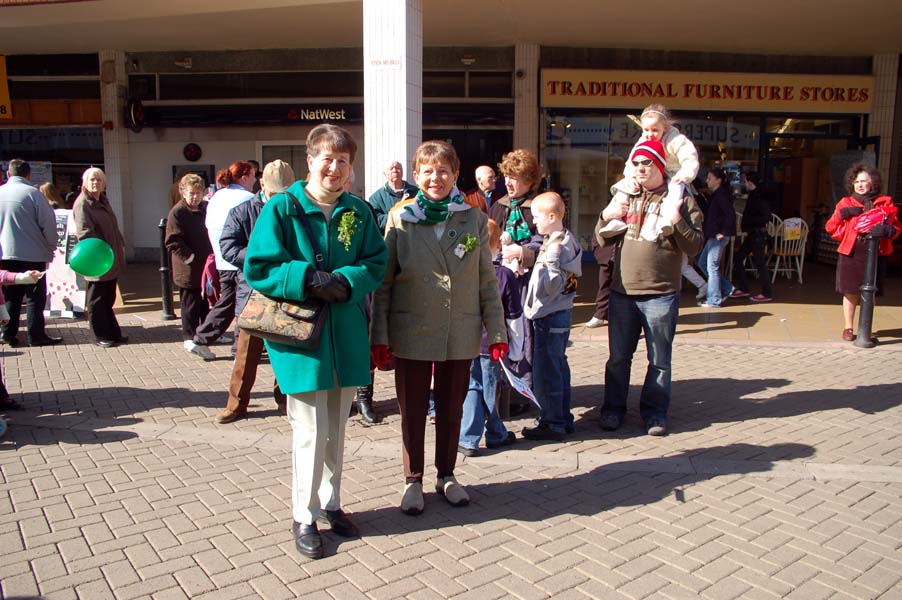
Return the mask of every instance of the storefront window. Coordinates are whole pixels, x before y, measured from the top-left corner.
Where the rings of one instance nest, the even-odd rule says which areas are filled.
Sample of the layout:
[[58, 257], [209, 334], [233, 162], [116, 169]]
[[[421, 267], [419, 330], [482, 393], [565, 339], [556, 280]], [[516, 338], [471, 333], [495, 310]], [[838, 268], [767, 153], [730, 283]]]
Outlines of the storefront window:
[[0, 160], [7, 161], [17, 157], [40, 166], [47, 181], [52, 181], [63, 196], [70, 192], [77, 192], [80, 188], [82, 172], [90, 166], [103, 167], [103, 150], [102, 131], [99, 127], [83, 128], [61, 128], [0, 129]]
[[[633, 146], [640, 136], [639, 113], [624, 115], [606, 113], [590, 114], [548, 112], [545, 124], [546, 161], [551, 187], [560, 190], [569, 204], [570, 226], [586, 249], [591, 244], [593, 224], [610, 198], [609, 188], [623, 176], [623, 168]], [[709, 168], [720, 166], [726, 169], [735, 195], [742, 197], [739, 172], [758, 169], [759, 159], [760, 118], [756, 116], [708, 116], [686, 113], [679, 115], [676, 127], [694, 142], [698, 151], [700, 166], [699, 175], [703, 178]]]
[[848, 118], [822, 118], [808, 117], [804, 118], [784, 117], [773, 117], [766, 120], [767, 133], [780, 135], [803, 134], [819, 134], [833, 136], [850, 136], [856, 133], [855, 125], [858, 119]]

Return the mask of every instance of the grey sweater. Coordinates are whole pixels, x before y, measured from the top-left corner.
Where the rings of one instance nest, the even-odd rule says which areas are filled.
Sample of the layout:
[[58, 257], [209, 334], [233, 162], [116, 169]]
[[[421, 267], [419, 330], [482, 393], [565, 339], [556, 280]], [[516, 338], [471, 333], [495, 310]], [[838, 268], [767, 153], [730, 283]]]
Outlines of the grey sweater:
[[[523, 309], [524, 313], [528, 319], [535, 320], [563, 310], [572, 309], [576, 294], [577, 278], [581, 276], [581, 260], [582, 248], [569, 231], [565, 229], [548, 237], [542, 245], [531, 273]], [[560, 251], [551, 252], [546, 250], [547, 245], [558, 240], [561, 244]]]
[[14, 175], [0, 189], [0, 246], [3, 252], [2, 259], [32, 262], [51, 262], [58, 240], [55, 215], [47, 200], [39, 190], [29, 184], [28, 180]]

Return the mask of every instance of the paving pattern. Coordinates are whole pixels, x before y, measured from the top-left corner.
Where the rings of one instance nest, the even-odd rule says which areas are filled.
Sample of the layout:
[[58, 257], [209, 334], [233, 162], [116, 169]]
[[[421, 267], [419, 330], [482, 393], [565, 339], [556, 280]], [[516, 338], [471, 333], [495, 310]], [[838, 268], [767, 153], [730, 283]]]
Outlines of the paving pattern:
[[[600, 432], [596, 409], [603, 396], [602, 373], [607, 351], [603, 332], [577, 336], [570, 351], [577, 433], [563, 445], [535, 444], [521, 439], [510, 449], [461, 460], [456, 473], [474, 500], [468, 508], [452, 508], [434, 493], [427, 493], [425, 514], [410, 518], [396, 509], [402, 483], [399, 424], [390, 372], [377, 374], [377, 410], [387, 418], [384, 425], [364, 428], [355, 418], [349, 425], [342, 500], [364, 533], [360, 540], [344, 540], [325, 529], [327, 557], [313, 562], [297, 555], [290, 532], [290, 428], [268, 396], [273, 374], [265, 365], [255, 388], [251, 418], [223, 426], [214, 424], [231, 368], [227, 346], [213, 347], [220, 359], [209, 364], [183, 351], [176, 324], [148, 321], [127, 313], [121, 320], [133, 343], [110, 351], [92, 346], [84, 322], [52, 321], [51, 330], [66, 337], [66, 344], [54, 348], [2, 347], [6, 385], [26, 409], [10, 415], [10, 431], [0, 441], [0, 589], [3, 598], [159, 599], [296, 598], [675, 598], [902, 599], [902, 382], [897, 374], [902, 347], [888, 344], [868, 351], [833, 343], [761, 343], [684, 339], [675, 348], [671, 435], [661, 439], [645, 436], [635, 408], [644, 371], [642, 345], [634, 366], [631, 411], [623, 428], [614, 434]], [[515, 433], [532, 422], [529, 415], [509, 423]], [[430, 492], [435, 473], [427, 469], [426, 489]]]

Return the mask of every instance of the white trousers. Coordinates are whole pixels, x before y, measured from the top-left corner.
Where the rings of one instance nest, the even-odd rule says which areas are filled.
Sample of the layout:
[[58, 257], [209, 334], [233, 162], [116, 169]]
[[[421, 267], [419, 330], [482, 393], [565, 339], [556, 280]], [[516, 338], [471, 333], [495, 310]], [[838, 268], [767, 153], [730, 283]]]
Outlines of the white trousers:
[[313, 524], [322, 509], [335, 510], [340, 509], [340, 484], [342, 471], [345, 428], [351, 404], [356, 394], [356, 387], [337, 388], [288, 396], [287, 407], [288, 419], [293, 432], [292, 512], [294, 520], [303, 524]]

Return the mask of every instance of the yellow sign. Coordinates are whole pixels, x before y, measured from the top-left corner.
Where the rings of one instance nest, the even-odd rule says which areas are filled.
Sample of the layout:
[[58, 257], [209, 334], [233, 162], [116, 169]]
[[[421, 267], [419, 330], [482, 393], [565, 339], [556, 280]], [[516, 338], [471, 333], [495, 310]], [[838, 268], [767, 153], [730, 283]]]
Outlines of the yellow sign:
[[790, 74], [645, 71], [618, 71], [566, 69], [543, 69], [542, 74], [542, 88], [541, 99], [543, 107], [608, 108], [623, 108], [640, 109], [651, 103], [660, 103], [669, 108], [696, 110], [837, 113], [870, 113], [874, 89], [874, 78], [870, 76], [836, 75], [794, 75]]
[[801, 239], [801, 227], [793, 227], [791, 228], [784, 228], [783, 236], [785, 240], [797, 240]]
[[0, 53], [0, 119], [12, 119], [12, 107], [8, 87], [6, 71], [6, 63], [5, 56]]

